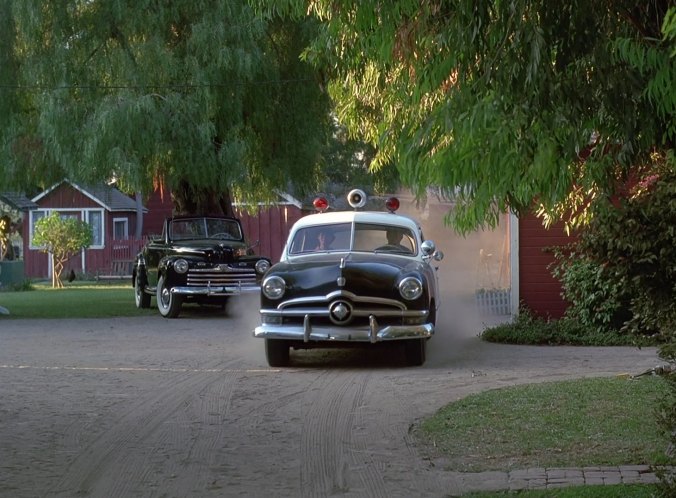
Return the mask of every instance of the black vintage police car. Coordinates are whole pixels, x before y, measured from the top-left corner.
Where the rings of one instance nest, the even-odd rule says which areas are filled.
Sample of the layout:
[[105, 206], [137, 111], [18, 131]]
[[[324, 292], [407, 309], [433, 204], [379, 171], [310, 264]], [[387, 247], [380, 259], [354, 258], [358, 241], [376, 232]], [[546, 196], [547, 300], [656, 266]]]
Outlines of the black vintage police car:
[[[272, 266], [264, 277], [261, 288], [261, 325], [255, 328], [253, 336], [264, 339], [267, 359], [270, 366], [285, 366], [290, 362], [289, 348], [300, 349], [369, 345], [394, 340], [403, 346], [407, 363], [420, 366], [425, 360], [426, 341], [434, 334], [437, 309], [439, 305], [437, 271], [432, 263], [444, 258], [432, 241], [424, 239], [421, 227], [415, 220], [395, 213], [399, 206], [397, 198], [390, 198], [386, 203], [390, 212], [358, 211], [366, 202], [366, 194], [360, 190], [353, 190], [347, 198], [354, 211], [324, 212], [303, 217], [292, 227], [279, 263]], [[314, 206], [322, 210], [329, 206], [325, 199], [317, 199]]]
[[162, 316], [173, 319], [179, 315], [183, 303], [217, 304], [224, 305], [230, 296], [248, 292], [259, 292], [261, 278], [271, 265], [269, 259], [253, 255], [245, 242], [241, 224], [237, 218], [217, 216], [176, 216], [165, 220], [161, 238], [150, 241], [137, 256], [133, 271], [136, 307], [145, 308], [150, 306], [152, 296], [156, 296], [157, 306]]

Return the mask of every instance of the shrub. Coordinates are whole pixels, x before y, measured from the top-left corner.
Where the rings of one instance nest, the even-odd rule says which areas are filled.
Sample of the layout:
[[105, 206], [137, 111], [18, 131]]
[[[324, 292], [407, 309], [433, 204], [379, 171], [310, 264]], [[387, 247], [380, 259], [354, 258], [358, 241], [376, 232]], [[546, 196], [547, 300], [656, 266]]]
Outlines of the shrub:
[[668, 340], [672, 340], [676, 331], [676, 172], [667, 172], [646, 186], [637, 190], [632, 197], [622, 201], [620, 207], [598, 210], [589, 228], [580, 237], [580, 252], [601, 267], [604, 274], [629, 297], [630, 317], [626, 324], [626, 329], [639, 334], [658, 333]]
[[567, 317], [557, 320], [547, 319], [536, 316], [527, 308], [522, 307], [518, 316], [513, 322], [501, 324], [482, 331], [481, 338], [489, 342], [516, 344], [545, 345], [611, 346], [634, 345], [638, 342], [634, 336], [609, 331], [603, 332], [590, 328], [573, 318]]
[[[600, 264], [588, 256], [577, 251], [577, 242], [565, 248], [554, 248], [555, 263], [550, 266], [551, 273], [562, 283], [562, 297], [571, 304], [566, 311], [566, 317], [576, 321], [582, 326], [586, 327], [600, 335], [619, 333], [626, 322], [631, 318], [630, 305], [630, 297], [622, 280], [615, 278], [604, 264]], [[593, 237], [593, 233], [583, 233], [582, 237]]]

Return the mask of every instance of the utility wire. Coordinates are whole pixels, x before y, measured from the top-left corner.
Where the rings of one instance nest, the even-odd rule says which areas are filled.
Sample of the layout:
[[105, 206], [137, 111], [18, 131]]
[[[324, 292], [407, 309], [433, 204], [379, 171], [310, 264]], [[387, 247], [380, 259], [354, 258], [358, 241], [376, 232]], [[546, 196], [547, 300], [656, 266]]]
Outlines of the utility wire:
[[309, 78], [300, 78], [298, 79], [272, 80], [250, 81], [251, 82], [218, 83], [190, 84], [159, 84], [137, 85], [61, 85], [54, 86], [36, 84], [34, 85], [12, 85], [0, 84], [0, 90], [41, 91], [72, 90], [118, 90], [125, 89], [136, 90], [159, 89], [183, 89], [216, 88], [226, 88], [233, 85], [258, 85], [263, 86], [268, 85], [316, 82], [316, 80]]

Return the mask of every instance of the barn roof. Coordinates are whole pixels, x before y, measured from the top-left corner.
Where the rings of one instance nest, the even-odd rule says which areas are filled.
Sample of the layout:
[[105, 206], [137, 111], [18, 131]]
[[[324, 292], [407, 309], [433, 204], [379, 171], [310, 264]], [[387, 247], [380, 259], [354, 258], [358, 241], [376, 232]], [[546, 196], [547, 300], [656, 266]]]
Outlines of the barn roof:
[[[54, 185], [37, 196], [32, 199], [36, 202], [62, 184], [67, 183], [103, 207], [109, 211], [136, 211], [136, 201], [113, 186], [102, 184], [91, 186], [81, 186], [68, 180], [65, 180]], [[147, 213], [147, 208], [143, 207], [143, 211]]]
[[38, 205], [27, 197], [22, 193], [14, 192], [0, 192], [0, 200], [14, 209], [21, 211], [25, 211], [37, 209]]

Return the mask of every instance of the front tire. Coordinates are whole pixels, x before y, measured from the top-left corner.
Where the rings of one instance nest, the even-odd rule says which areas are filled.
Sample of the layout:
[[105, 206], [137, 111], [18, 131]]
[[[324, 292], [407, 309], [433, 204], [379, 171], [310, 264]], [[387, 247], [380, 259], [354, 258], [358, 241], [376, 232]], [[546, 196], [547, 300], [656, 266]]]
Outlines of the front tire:
[[135, 281], [134, 289], [135, 293], [135, 303], [137, 308], [150, 308], [151, 296], [145, 292], [145, 286], [142, 278], [140, 274], [136, 276]]
[[289, 365], [289, 345], [285, 340], [275, 339], [265, 339], [265, 351], [268, 364], [272, 367], [284, 367]]
[[158, 281], [156, 296], [158, 311], [159, 309], [160, 314], [166, 318], [176, 318], [180, 314], [182, 303], [182, 298], [179, 296], [172, 293], [171, 288], [166, 285], [166, 279], [163, 274]]
[[403, 344], [406, 363], [411, 366], [421, 366], [425, 362], [426, 356], [426, 349], [427, 339], [411, 339], [404, 341], [404, 346]]

